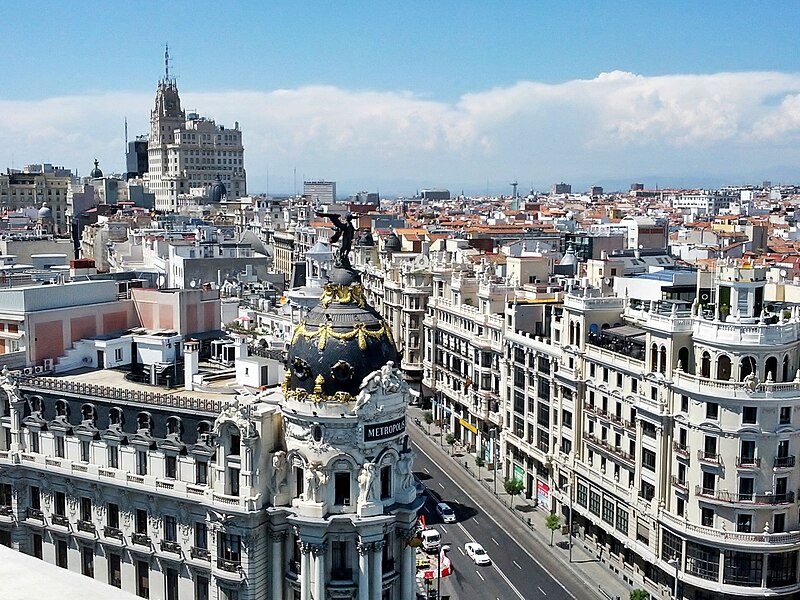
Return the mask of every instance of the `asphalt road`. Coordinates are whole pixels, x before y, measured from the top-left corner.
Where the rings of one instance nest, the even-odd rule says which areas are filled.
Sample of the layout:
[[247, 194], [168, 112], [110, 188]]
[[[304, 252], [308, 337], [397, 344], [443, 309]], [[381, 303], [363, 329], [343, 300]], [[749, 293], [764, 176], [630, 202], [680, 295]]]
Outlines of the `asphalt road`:
[[[443, 543], [451, 545], [450, 557], [455, 571], [442, 587], [442, 594], [450, 589], [458, 600], [486, 599], [509, 600], [574, 600], [587, 597], [585, 584], [576, 585], [573, 574], [564, 572], [555, 565], [548, 567], [558, 575], [553, 576], [542, 563], [547, 548], [531, 550], [525, 548], [514, 538], [514, 529], [524, 527], [518, 521], [509, 523], [507, 519], [517, 520], [511, 515], [504, 515], [500, 512], [508, 510], [492, 500], [481, 507], [477, 499], [486, 493], [455, 462], [446, 457], [438, 457], [424, 433], [412, 427], [410, 433], [417, 451], [414, 467], [415, 473], [429, 491], [425, 507], [428, 525], [436, 527], [442, 535]], [[477, 567], [463, 552], [464, 544], [470, 541], [476, 541], [482, 544], [492, 560], [492, 566]], [[440, 500], [449, 504], [456, 514], [456, 524], [442, 524], [435, 512], [435, 504]], [[431, 457], [437, 457], [443, 466], [438, 465]], [[568, 591], [562, 583], [573, 590]]]

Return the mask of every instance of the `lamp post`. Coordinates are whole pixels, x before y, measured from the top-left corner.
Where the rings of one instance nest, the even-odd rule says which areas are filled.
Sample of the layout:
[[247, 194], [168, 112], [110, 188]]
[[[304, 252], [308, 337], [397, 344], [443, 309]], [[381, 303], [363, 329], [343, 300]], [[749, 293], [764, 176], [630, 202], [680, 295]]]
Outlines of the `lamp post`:
[[680, 565], [680, 561], [676, 553], [668, 562], [669, 565], [674, 566], [675, 570], [675, 573], [673, 589], [673, 599], [678, 600], [678, 578]]
[[572, 531], [573, 533], [573, 505], [572, 490], [573, 486], [571, 481], [566, 484], [568, 499], [568, 541], [569, 563], [573, 562], [572, 552], [573, 548]]
[[492, 447], [493, 481], [493, 485], [494, 495], [497, 496], [497, 468], [498, 464], [497, 457], [498, 452], [497, 451], [499, 445], [496, 437], [498, 432], [497, 428], [498, 427], [494, 426], [491, 431], [492, 431], [491, 443]]

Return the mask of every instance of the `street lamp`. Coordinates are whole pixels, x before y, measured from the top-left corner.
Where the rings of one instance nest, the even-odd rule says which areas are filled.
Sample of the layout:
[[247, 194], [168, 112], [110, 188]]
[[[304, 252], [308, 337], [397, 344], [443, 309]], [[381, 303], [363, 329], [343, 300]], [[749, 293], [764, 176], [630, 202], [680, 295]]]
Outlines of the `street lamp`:
[[572, 482], [568, 482], [565, 486], [567, 490], [568, 498], [568, 541], [569, 559], [569, 563], [573, 562], [572, 554], [573, 546], [573, 542], [572, 537], [573, 527], [572, 523], [573, 515]]
[[673, 589], [673, 596], [674, 600], [678, 600], [678, 580], [680, 564], [680, 559], [676, 553], [671, 560], [667, 561], [669, 565], [674, 566], [675, 570], [675, 573]]

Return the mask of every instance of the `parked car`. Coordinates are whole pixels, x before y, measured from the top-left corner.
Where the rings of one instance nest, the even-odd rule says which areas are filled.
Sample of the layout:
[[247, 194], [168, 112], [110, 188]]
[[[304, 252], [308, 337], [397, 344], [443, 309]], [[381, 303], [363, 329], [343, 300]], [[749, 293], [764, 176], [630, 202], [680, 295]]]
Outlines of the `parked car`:
[[491, 560], [481, 544], [473, 542], [465, 544], [465, 552], [473, 561], [477, 565], [487, 565], [491, 564]]
[[441, 502], [436, 505], [436, 511], [439, 516], [444, 523], [452, 523], [456, 522], [456, 516], [454, 512], [450, 506], [443, 502]]

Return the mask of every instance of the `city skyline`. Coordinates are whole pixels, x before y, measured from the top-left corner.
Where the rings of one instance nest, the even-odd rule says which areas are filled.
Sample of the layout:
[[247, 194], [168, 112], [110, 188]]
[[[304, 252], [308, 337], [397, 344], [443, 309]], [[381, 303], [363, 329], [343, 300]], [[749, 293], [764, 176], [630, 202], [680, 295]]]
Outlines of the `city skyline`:
[[[799, 18], [791, 3], [767, 12], [745, 3], [672, 3], [667, 8], [651, 3], [594, 8], [578, 3], [555, 7], [508, 3], [499, 8], [472, 4], [377, 6], [358, 3], [332, 8], [310, 4], [276, 4], [267, 11], [246, 3], [221, 11], [202, 1], [187, 15], [184, 7], [131, 9], [113, 6], [91, 15], [83, 3], [69, 14], [46, 9], [55, 3], [44, 2], [41, 18], [24, 20], [14, 36], [1, 43], [13, 76], [0, 97], [0, 132], [2, 168], [46, 161], [88, 173], [95, 155], [106, 172], [124, 170], [124, 121], [127, 117], [129, 139], [146, 132], [157, 80], [163, 76], [164, 43], [171, 44], [171, 75], [176, 76], [183, 103], [231, 128], [237, 120], [243, 127], [249, 190], [289, 193], [302, 188], [302, 179], [335, 179], [342, 194], [362, 190], [411, 194], [418, 188], [439, 186], [469, 193], [510, 193], [509, 181], [518, 180], [522, 191], [566, 180], [577, 192], [592, 184], [616, 187], [638, 178], [648, 185], [707, 185], [800, 179], [800, 67], [792, 34]], [[93, 36], [71, 35], [83, 24], [90, 23]]]

